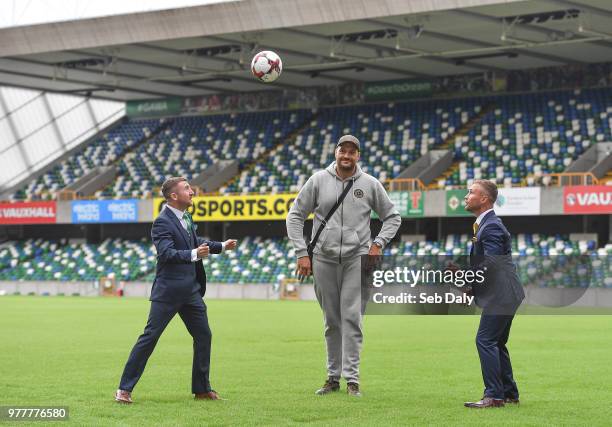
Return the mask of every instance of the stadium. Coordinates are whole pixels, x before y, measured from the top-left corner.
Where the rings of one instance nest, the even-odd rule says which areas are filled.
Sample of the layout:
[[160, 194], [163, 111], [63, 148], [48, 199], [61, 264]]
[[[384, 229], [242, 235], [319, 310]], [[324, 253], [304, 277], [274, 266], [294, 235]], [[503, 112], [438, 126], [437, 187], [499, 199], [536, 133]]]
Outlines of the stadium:
[[[612, 274], [612, 4], [603, 0], [477, 0], [403, 1], [246, 0], [240, 1], [157, 2], [155, 6], [56, 17], [45, 2], [1, 6], [6, 18], [0, 22], [0, 327], [0, 421], [9, 408], [68, 408], [67, 422], [82, 425], [268, 425], [349, 423], [359, 425], [610, 424]], [[511, 252], [526, 296], [509, 340], [517, 383], [521, 386], [521, 405], [474, 412], [462, 406], [464, 399], [478, 398], [483, 383], [474, 342], [479, 315], [364, 315], [361, 400], [312, 394], [326, 376], [322, 317], [312, 277], [302, 282], [295, 275], [298, 253], [289, 238], [286, 219], [299, 193], [312, 175], [334, 163], [338, 140], [347, 133], [359, 139], [360, 169], [381, 183], [402, 219], [397, 234], [381, 251], [389, 264], [429, 257], [457, 257], [470, 254], [474, 217], [463, 201], [474, 180], [490, 180], [498, 186], [494, 209], [511, 235]], [[134, 394], [134, 405], [118, 405], [112, 400], [129, 350], [145, 325], [159, 254], [151, 238], [153, 222], [168, 209], [161, 187], [169, 177], [186, 177], [194, 193], [188, 212], [199, 237], [221, 242], [237, 239], [236, 247], [203, 260], [207, 278], [205, 301], [214, 337], [210, 376], [224, 402], [197, 402], [189, 394], [193, 339], [177, 315], [165, 331]], [[254, 55], [270, 50], [283, 60], [276, 80], [266, 83], [251, 65]], [[370, 227], [373, 240], [385, 223], [373, 211]], [[38, 8], [38, 21], [17, 22], [31, 8]], [[312, 219], [306, 220], [304, 233], [314, 232]]]

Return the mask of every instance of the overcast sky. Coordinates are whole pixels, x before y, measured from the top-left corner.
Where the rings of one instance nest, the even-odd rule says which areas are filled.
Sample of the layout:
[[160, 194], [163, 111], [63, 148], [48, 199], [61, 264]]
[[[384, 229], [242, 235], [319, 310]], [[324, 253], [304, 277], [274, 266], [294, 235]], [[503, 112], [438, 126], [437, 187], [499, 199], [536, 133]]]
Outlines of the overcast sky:
[[79, 19], [146, 11], [158, 10], [229, 1], [236, 0], [0, 0], [0, 28]]

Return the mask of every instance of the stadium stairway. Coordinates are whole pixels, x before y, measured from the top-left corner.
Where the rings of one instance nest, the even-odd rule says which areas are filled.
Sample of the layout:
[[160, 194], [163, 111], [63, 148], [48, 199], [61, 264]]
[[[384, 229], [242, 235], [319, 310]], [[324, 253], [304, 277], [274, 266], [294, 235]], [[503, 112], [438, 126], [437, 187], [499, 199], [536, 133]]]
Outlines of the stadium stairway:
[[[488, 114], [496, 109], [496, 104], [492, 102], [484, 106], [481, 111], [475, 115], [452, 135], [447, 138], [440, 147], [435, 147], [438, 149], [452, 149], [456, 139], [464, 136], [472, 129]], [[445, 180], [459, 169], [459, 161], [454, 161], [451, 166], [438, 177], [433, 180], [427, 186], [427, 190], [432, 190], [439, 189], [439, 183], [441, 179]]]
[[12, 195], [11, 200], [25, 200], [54, 199], [57, 192], [78, 180], [96, 167], [116, 165], [125, 153], [134, 145], [140, 145], [159, 132], [158, 128], [164, 126], [164, 119], [151, 119], [138, 121], [127, 121], [104, 132], [101, 136], [89, 141], [79, 150], [68, 158], [57, 162], [51, 169], [34, 179], [25, 187], [17, 191]]
[[[123, 152], [123, 157], [131, 153], [135, 152], [141, 147], [145, 145], [167, 129], [172, 126], [174, 122], [174, 118], [166, 118], [162, 124], [151, 133], [133, 145]], [[121, 160], [119, 159], [115, 162], [117, 163]]]
[[[167, 119], [152, 132], [146, 135], [141, 139], [126, 149], [122, 154], [123, 158], [133, 152], [136, 152], [141, 146], [145, 145], [159, 134], [172, 125], [173, 121], [172, 119]], [[89, 190], [90, 193], [95, 193], [103, 189], [109, 181], [108, 179], [100, 179], [104, 173], [108, 173], [105, 171], [100, 171], [96, 176], [89, 179], [89, 182], [94, 183]], [[111, 166], [114, 168], [116, 176], [118, 167], [117, 167], [122, 158], [118, 158]], [[57, 194], [61, 195], [64, 189]], [[111, 181], [114, 180], [111, 176]]]
[[238, 181], [243, 173], [252, 172], [258, 164], [275, 152], [276, 149], [282, 146], [291, 144], [295, 141], [296, 137], [309, 127], [310, 123], [317, 119], [320, 113], [318, 112], [314, 112], [309, 116], [299, 125], [296, 128], [283, 138], [279, 139], [275, 145], [264, 152], [259, 156], [241, 167], [237, 175], [222, 185], [222, 187], [228, 187], [237, 186]]
[[209, 167], [223, 160], [237, 161], [239, 165], [244, 165], [259, 157], [293, 131], [295, 127], [300, 125], [309, 114], [306, 110], [280, 111], [237, 113], [201, 116], [186, 116], [176, 117], [171, 125], [146, 144], [123, 156], [119, 164], [119, 173], [114, 181], [96, 195], [101, 198], [115, 198], [128, 197], [145, 198], [154, 196], [167, 176], [184, 176], [191, 181]]
[[529, 176], [536, 177], [553, 173], [561, 173], [584, 152], [595, 144], [612, 140], [612, 88], [570, 90], [495, 96], [491, 99], [499, 106], [487, 115], [463, 137], [456, 140], [454, 150], [456, 160], [460, 167], [445, 179], [438, 179], [440, 188], [464, 187], [470, 179], [495, 179], [497, 183], [506, 186], [518, 186]]
[[395, 102], [320, 108], [320, 116], [297, 136], [293, 144], [280, 146], [250, 170], [243, 171], [238, 180], [220, 188], [221, 193], [249, 192], [272, 193], [297, 192], [312, 174], [331, 163], [334, 158], [335, 141], [346, 133], [353, 133], [362, 141], [360, 166], [364, 172], [372, 174], [382, 182], [399, 175], [409, 165], [431, 150], [437, 148], [451, 135], [481, 109], [481, 98], [462, 98], [442, 101], [438, 100]]
[[361, 168], [384, 182], [398, 176], [410, 164], [432, 149], [451, 149], [455, 160], [446, 171], [429, 185], [429, 189], [463, 187], [473, 178], [495, 178], [500, 186], [520, 185], [527, 177], [564, 171], [568, 165], [596, 143], [612, 140], [612, 88], [557, 91], [481, 97], [367, 104], [320, 108], [316, 114], [306, 110], [292, 110], [199, 116], [187, 116], [168, 119], [130, 120], [95, 141], [15, 194], [15, 199], [47, 198], [99, 166], [115, 165], [118, 173], [113, 183], [93, 194], [99, 198], [152, 197], [167, 175], [185, 175], [190, 180], [205, 168], [221, 160], [236, 160], [240, 162], [239, 173], [219, 189], [221, 194], [251, 192], [278, 193], [298, 191], [312, 173], [333, 161], [333, 142], [343, 134], [353, 132], [362, 139]]

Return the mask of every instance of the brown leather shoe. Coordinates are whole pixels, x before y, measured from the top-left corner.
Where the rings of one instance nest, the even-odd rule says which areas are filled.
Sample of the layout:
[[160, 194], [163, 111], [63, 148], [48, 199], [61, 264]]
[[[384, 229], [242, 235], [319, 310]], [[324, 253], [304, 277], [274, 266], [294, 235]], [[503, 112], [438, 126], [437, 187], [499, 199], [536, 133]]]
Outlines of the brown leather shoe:
[[517, 399], [513, 398], [505, 398], [504, 401], [505, 404], [514, 404], [518, 405], [520, 403], [518, 397]]
[[358, 397], [362, 397], [361, 393], [359, 389], [359, 383], [350, 382], [348, 383], [347, 384], [347, 393], [349, 396]]
[[339, 391], [340, 387], [339, 381], [331, 377], [329, 377], [326, 381], [322, 387], [315, 392], [316, 395], [323, 395]]
[[194, 395], [194, 399], [197, 400], [222, 400], [217, 392], [213, 390], [211, 390], [211, 391], [203, 393], [197, 393]]
[[133, 402], [131, 398], [131, 392], [126, 391], [119, 389], [116, 392], [115, 397], [115, 401], [119, 403], [126, 404], [132, 404]]
[[468, 402], [464, 403], [464, 406], [470, 408], [481, 408], [500, 407], [504, 407], [504, 399], [495, 399], [488, 397], [483, 397], [481, 401], [475, 402]]

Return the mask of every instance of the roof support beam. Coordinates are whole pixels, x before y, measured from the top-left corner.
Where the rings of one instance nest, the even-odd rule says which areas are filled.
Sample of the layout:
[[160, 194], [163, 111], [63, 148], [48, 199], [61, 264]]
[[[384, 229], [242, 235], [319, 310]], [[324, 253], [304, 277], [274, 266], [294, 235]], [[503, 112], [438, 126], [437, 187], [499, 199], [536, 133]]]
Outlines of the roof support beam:
[[[531, 31], [547, 37], [552, 33], [557, 34], [560, 36], [565, 36], [565, 32], [552, 29], [546, 29], [535, 26], [531, 24], [514, 24], [514, 27], [524, 29], [527, 31]], [[500, 25], [501, 22], [500, 18], [493, 17], [472, 11], [462, 10], [454, 10], [450, 12], [473, 18]], [[612, 46], [604, 40], [593, 40], [589, 37], [578, 36], [575, 41], [580, 42], [581, 39], [584, 39], [584, 43], [590, 43], [602, 47], [611, 48]]]
[[[74, 79], [70, 79], [62, 77], [56, 77], [55, 80], [74, 84], [79, 84], [84, 85], [83, 92], [87, 92], [88, 89], [94, 90], [95, 89], [110, 89], [108, 90], [118, 89], [138, 93], [155, 96], [167, 97], [173, 95], [170, 93], [165, 93], [123, 86], [114, 87], [105, 85], [103, 86], [98, 85], [94, 86], [89, 81]], [[31, 73], [19, 72], [0, 68], [0, 72], [2, 73], [42, 80], [49, 82], [50, 78], [45, 76]]]
[[[413, 55], [402, 55], [401, 52], [394, 48], [363, 42], [345, 42], [345, 43], [352, 45], [377, 51], [385, 51], [391, 55], [385, 59], [402, 59], [402, 57], [408, 58]], [[454, 60], [438, 56], [433, 52], [422, 51], [414, 54], [414, 57], [420, 57], [420, 58], [446, 64], [454, 64]], [[472, 68], [484, 71], [501, 71], [501, 69], [494, 67], [481, 65], [466, 61], [464, 65], [465, 67]], [[330, 41], [329, 37], [311, 33], [301, 30], [289, 29], [289, 31], [306, 36], [315, 37], [319, 39], [324, 39]], [[365, 66], [372, 67], [368, 61], [361, 58], [353, 62], [360, 64], [364, 64]], [[392, 68], [396, 73], [412, 74], [412, 72], [408, 70], [404, 71]], [[372, 58], [372, 60], [380, 60], [380, 58]], [[424, 77], [424, 75], [422, 74], [417, 77]]]
[[[225, 64], [229, 64], [234, 68], [231, 70], [211, 70], [202, 65], [200, 61], [204, 59], [197, 57], [190, 57], [194, 62], [194, 66], [188, 66], [189, 69], [195, 70], [201, 68], [203, 73], [221, 75], [227, 75], [234, 79], [258, 85], [261, 85], [254, 78], [237, 76], [234, 74], [238, 72], [242, 73], [246, 70], [239, 61], [213, 57], [207, 57], [206, 60], [217, 62], [222, 62]], [[154, 45], [142, 44], [136, 44], [140, 47], [167, 53], [184, 57], [185, 54], [181, 51]], [[303, 89], [303, 88], [295, 85], [284, 83], [275, 82], [273, 85], [290, 89]], [[287, 72], [291, 70], [283, 70]]]
[[[124, 63], [157, 68], [169, 70], [177, 72], [183, 72], [181, 67], [167, 65], [154, 62], [150, 62], [132, 59], [120, 55], [119, 52], [115, 52], [112, 56], [120, 61]], [[84, 51], [73, 50], [69, 52], [76, 55], [101, 58], [106, 57], [110, 55], [105, 55]], [[106, 69], [105, 74], [120, 77], [136, 78], [142, 80], [147, 80], [141, 76], [137, 76], [123, 73], [117, 73]], [[215, 92], [231, 92], [230, 90], [226, 90], [211, 86], [203, 85], [198, 85], [193, 87], [205, 90], [209, 90]], [[168, 81], [163, 81], [162, 84], [184, 88], [186, 86]], [[94, 70], [78, 69], [81, 71], [92, 71]]]
[[[428, 75], [408, 70], [398, 69], [393, 67], [383, 66], [362, 60], [350, 61], [357, 65], [362, 65], [371, 69], [392, 73], [399, 74], [405, 77], [429, 77]], [[318, 39], [323, 41], [330, 42], [330, 38], [329, 37], [301, 30], [286, 28], [279, 30]], [[377, 50], [381, 49], [396, 55], [399, 53], [394, 49], [369, 44], [362, 42], [345, 42], [345, 43], [359, 47]], [[340, 61], [339, 64], [345, 63], [347, 61]], [[331, 58], [337, 58], [336, 56]]]
[[[12, 82], [8, 82], [0, 81], [0, 86], [12, 87], [22, 89], [34, 90], [44, 92], [53, 93], [66, 94], [66, 91], [58, 90], [53, 89], [39, 86], [25, 85], [17, 84]], [[125, 99], [121, 97], [114, 97], [95, 95], [92, 94], [92, 98], [112, 101], [125, 102]], [[127, 90], [119, 89], [124, 92], [128, 92]]]
[[54, 117], [49, 101], [46, 94], [43, 94], [42, 100], [50, 122], [52, 126], [57, 139], [60, 142], [63, 152], [67, 152], [67, 145], [65, 140], [61, 132], [57, 123], [56, 117]]
[[[330, 65], [342, 64], [341, 60], [324, 55], [319, 55], [304, 51], [298, 51], [277, 46], [270, 46], [270, 49], [280, 54], [285, 53], [297, 56], [308, 57], [306, 58], [317, 60], [321, 58], [326, 58], [329, 62], [326, 63]], [[337, 76], [325, 75], [325, 78], [346, 83], [352, 83], [358, 80]], [[226, 43], [239, 43], [245, 45], [245, 41], [239, 41], [215, 36], [213, 37], [207, 37], [208, 40], [215, 40]], [[309, 73], [288, 67], [284, 69], [289, 72], [307, 74]], [[266, 46], [268, 45], [264, 44], [262, 45]], [[316, 64], [320, 66], [320, 63]]]
[[91, 102], [90, 98], [88, 98], [86, 104], [87, 109], [92, 122], [93, 123], [96, 130], [97, 133], [101, 130], [100, 125], [100, 124], [96, 118], [95, 115]]
[[[114, 72], [107, 70], [95, 70], [79, 68], [75, 69], [76, 72], [101, 77], [105, 75], [122, 79], [120, 82], [106, 82], [102, 85], [88, 81], [65, 77], [53, 72], [57, 71], [54, 65], [49, 63], [37, 60], [11, 57], [5, 59], [30, 65], [34, 65], [41, 68], [45, 72], [49, 72], [55, 80], [83, 83], [99, 87], [105, 88], [124, 89], [136, 92], [152, 94], [158, 96], [173, 96], [173, 89], [178, 86], [185, 90], [184, 86], [178, 85], [171, 83], [157, 83], [158, 88], [154, 90], [136, 88], [132, 85], [128, 86], [129, 82], [142, 84], [143, 78], [140, 76], [131, 74]], [[159, 92], [164, 89], [168, 90], [168, 92]], [[167, 84], [170, 87], [164, 88]], [[46, 78], [44, 75], [40, 77]]]
[[13, 136], [14, 142], [13, 146], [17, 146], [21, 157], [27, 169], [31, 169], [31, 162], [22, 144], [22, 140], [17, 128], [12, 117], [13, 111], [10, 111], [7, 104], [1, 91], [0, 92], [0, 104], [2, 108], [6, 113], [5, 120], [6, 118], [10, 130]]
[[[483, 48], [490, 48], [499, 47], [501, 51], [507, 49], [507, 46], [492, 43], [484, 42], [480, 40], [445, 34], [424, 29], [422, 32], [423, 35], [447, 41], [464, 43]], [[523, 49], [517, 48], [513, 50], [522, 54], [522, 55], [534, 58], [542, 58], [553, 62], [564, 63], [573, 62], [569, 59], [547, 54], [533, 53]], [[370, 22], [380, 25], [384, 25], [401, 30], [409, 29], [407, 27], [395, 24], [377, 20], [367, 20]], [[580, 61], [572, 61], [575, 62], [582, 62]]]

